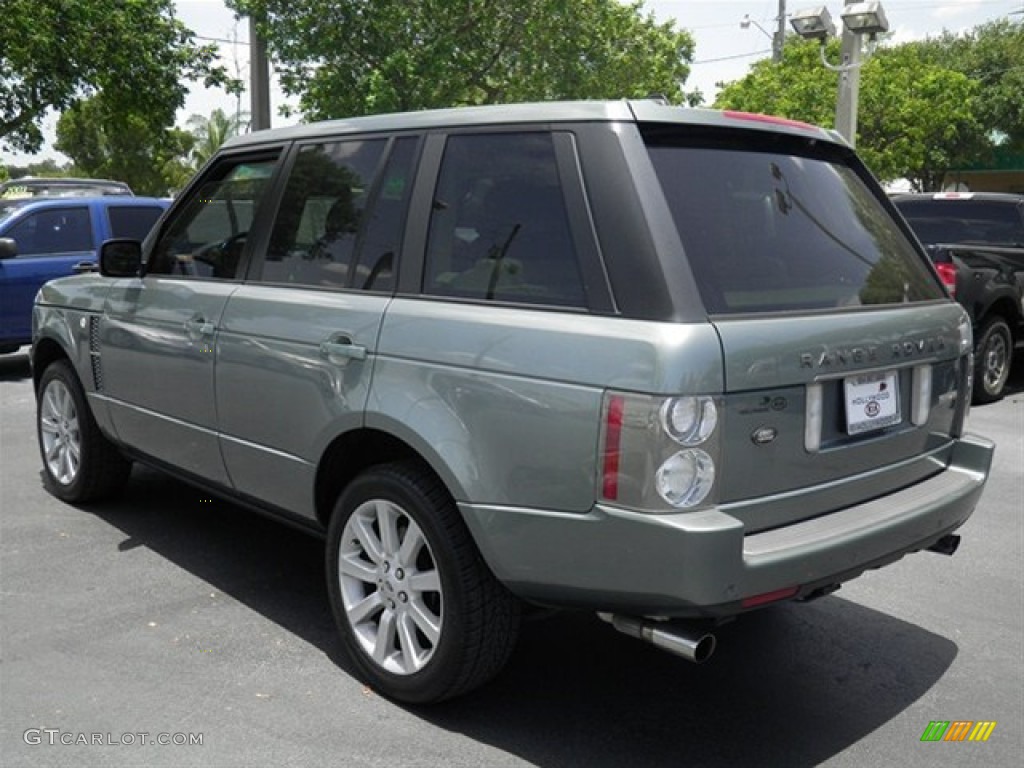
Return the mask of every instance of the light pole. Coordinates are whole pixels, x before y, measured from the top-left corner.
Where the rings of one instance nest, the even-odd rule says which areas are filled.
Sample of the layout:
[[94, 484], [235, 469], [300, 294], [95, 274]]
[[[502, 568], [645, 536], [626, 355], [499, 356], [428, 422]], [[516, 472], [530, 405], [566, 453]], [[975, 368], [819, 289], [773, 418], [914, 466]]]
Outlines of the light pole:
[[757, 27], [765, 37], [771, 40], [771, 60], [778, 64], [782, 59], [782, 44], [785, 37], [785, 0], [779, 0], [778, 5], [778, 18], [775, 19], [778, 24], [778, 28], [773, 35], [760, 25], [752, 18], [750, 13], [744, 13], [739, 23], [739, 29], [743, 30], [747, 30], [751, 29], [751, 24]]
[[878, 34], [888, 30], [888, 23], [880, 1], [847, 3], [841, 15], [844, 25], [841, 48], [841, 62], [838, 66], [828, 63], [825, 54], [825, 46], [828, 38], [835, 34], [835, 26], [828, 11], [824, 6], [796, 12], [792, 15], [791, 24], [798, 35], [806, 39], [816, 39], [820, 41], [822, 62], [825, 67], [839, 74], [835, 123], [836, 129], [851, 145], [855, 145], [856, 137], [862, 42], [864, 37], [868, 37], [870, 42], [874, 42]]
[[745, 14], [740, 23], [741, 29], [748, 29], [752, 24], [772, 41], [772, 59], [774, 63], [781, 63], [782, 59], [785, 30], [786, 6], [786, 0], [779, 0], [778, 5], [778, 15], [776, 19], [777, 26], [775, 34], [770, 33], [755, 20], [751, 18], [749, 14]]

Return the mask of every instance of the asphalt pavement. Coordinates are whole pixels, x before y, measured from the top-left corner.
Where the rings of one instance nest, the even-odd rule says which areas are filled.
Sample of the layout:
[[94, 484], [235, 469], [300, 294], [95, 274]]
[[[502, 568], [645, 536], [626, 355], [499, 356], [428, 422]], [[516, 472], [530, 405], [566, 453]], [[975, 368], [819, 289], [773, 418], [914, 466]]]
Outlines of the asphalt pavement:
[[[328, 612], [321, 541], [218, 500], [150, 470], [136, 468], [124, 495], [116, 501], [75, 509], [44, 492], [34, 431], [34, 402], [25, 352], [0, 358], [0, 766], [143, 766], [280, 767], [287, 766], [543, 766], [850, 766], [1018, 766], [1024, 751], [1024, 578], [1024, 370], [1017, 368], [1010, 397], [972, 410], [971, 430], [997, 441], [994, 470], [977, 512], [961, 530], [963, 543], [953, 558], [922, 552], [850, 583], [833, 595], [808, 604], [787, 604], [748, 615], [718, 631], [718, 651], [705, 665], [692, 665], [621, 635], [589, 614], [561, 614], [527, 624], [508, 668], [492, 684], [461, 699], [432, 707], [397, 706], [361, 685], [339, 644]], [[931, 721], [996, 722], [986, 742], [922, 742]]]

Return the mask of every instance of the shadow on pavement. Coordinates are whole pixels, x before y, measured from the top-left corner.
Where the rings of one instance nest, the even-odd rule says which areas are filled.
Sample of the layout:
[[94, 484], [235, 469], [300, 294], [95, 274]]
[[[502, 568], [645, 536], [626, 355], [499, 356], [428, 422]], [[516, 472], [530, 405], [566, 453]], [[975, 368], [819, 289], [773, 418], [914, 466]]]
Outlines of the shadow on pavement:
[[[707, 664], [696, 666], [621, 635], [589, 614], [566, 613], [525, 625], [517, 649], [506, 670], [495, 682], [465, 697], [433, 707], [406, 707], [411, 715], [542, 766], [814, 765], [828, 759], [892, 720], [940, 680], [958, 654], [954, 642], [890, 616], [834, 596], [809, 604], [789, 604], [749, 615], [718, 630], [719, 649]], [[354, 673], [337, 640], [324, 585], [322, 541], [208, 496], [158, 473], [137, 466], [122, 500], [92, 507], [89, 511], [127, 534], [119, 549], [148, 548], [323, 651], [349, 675]]]
[[29, 379], [31, 376], [31, 371], [27, 347], [15, 353], [0, 355], [0, 381], [20, 381]]

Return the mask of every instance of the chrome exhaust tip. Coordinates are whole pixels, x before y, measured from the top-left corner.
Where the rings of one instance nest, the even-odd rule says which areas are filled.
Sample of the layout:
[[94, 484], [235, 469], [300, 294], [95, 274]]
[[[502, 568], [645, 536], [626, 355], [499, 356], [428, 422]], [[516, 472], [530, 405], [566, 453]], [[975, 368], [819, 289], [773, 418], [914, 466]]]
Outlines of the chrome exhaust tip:
[[714, 635], [697, 629], [687, 628], [674, 623], [655, 621], [606, 613], [598, 613], [599, 618], [611, 624], [615, 629], [624, 634], [644, 641], [670, 653], [681, 657], [693, 663], [703, 663], [713, 654], [717, 642]]

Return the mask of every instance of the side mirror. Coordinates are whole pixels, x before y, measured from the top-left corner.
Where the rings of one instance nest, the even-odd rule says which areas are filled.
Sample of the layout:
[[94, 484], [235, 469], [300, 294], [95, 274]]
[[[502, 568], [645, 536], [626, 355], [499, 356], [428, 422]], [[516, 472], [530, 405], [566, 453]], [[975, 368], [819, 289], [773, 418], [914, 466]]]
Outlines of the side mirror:
[[101, 275], [109, 277], [137, 277], [142, 275], [142, 246], [139, 241], [128, 239], [112, 239], [104, 242], [100, 247], [99, 270]]
[[11, 259], [16, 257], [18, 252], [16, 241], [10, 238], [0, 238], [0, 260], [7, 259]]

